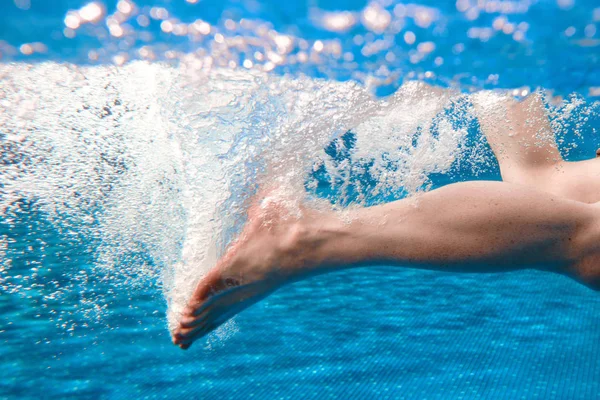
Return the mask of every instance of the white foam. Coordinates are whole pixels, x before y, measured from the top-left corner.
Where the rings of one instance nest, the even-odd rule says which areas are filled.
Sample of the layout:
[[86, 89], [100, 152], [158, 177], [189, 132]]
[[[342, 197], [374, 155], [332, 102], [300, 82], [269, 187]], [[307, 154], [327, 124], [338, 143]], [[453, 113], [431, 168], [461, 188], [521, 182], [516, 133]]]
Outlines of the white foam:
[[[246, 71], [196, 69], [193, 62], [182, 62], [179, 67], [137, 62], [118, 68], [111, 66], [78, 67], [51, 63], [33, 65], [0, 64], [0, 130], [7, 157], [15, 162], [0, 164], [0, 210], [6, 218], [21, 197], [32, 201], [65, 235], [76, 234], [95, 256], [94, 274], [103, 274], [122, 287], [160, 282], [169, 306], [169, 326], [173, 326], [199, 280], [211, 269], [244, 222], [248, 200], [260, 185], [276, 187], [297, 204], [304, 199], [306, 178], [316, 165], [324, 165], [334, 187], [347, 185], [351, 177], [367, 162], [376, 181], [374, 191], [389, 192], [402, 188], [413, 193], [427, 184], [428, 173], [447, 171], [460, 154], [459, 150], [467, 130], [455, 127], [443, 111], [452, 101], [453, 96], [413, 82], [405, 85], [395, 95], [383, 100], [374, 99], [364, 87], [352, 82], [341, 83], [304, 77], [293, 78]], [[343, 163], [333, 162], [324, 150], [331, 140], [352, 128], [356, 136], [356, 147]], [[230, 325], [220, 334], [237, 331]]]

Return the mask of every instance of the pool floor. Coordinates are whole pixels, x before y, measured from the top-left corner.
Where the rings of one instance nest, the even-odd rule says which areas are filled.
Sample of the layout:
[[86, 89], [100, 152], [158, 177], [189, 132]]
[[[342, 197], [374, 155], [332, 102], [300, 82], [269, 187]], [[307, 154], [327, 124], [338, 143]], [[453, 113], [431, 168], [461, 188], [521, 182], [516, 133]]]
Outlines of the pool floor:
[[290, 285], [238, 315], [229, 331], [201, 340], [185, 353], [171, 344], [164, 320], [165, 307], [157, 288], [116, 293], [110, 316], [102, 322], [69, 334], [59, 329], [36, 310], [36, 296], [2, 295], [0, 299], [2, 326], [0, 337], [1, 396], [13, 398], [128, 398], [151, 399], [188, 397], [204, 399], [546, 399], [596, 399], [600, 390], [600, 295], [564, 277], [531, 271], [502, 274], [461, 275], [388, 267], [372, 267], [325, 275]]

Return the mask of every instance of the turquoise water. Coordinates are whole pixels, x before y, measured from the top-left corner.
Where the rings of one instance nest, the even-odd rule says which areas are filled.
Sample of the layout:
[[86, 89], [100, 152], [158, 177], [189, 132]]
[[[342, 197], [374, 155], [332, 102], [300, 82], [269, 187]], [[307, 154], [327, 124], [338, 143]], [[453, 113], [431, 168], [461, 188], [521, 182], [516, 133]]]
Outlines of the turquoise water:
[[434, 97], [417, 98], [405, 85], [394, 96], [374, 101], [369, 92], [383, 97], [414, 78], [466, 92], [483, 88], [517, 88], [516, 97], [546, 87], [550, 117], [563, 155], [571, 161], [593, 157], [598, 146], [600, 74], [598, 53], [600, 10], [595, 1], [500, 1], [303, 3], [184, 1], [112, 2], [0, 0], [0, 300], [0, 398], [79, 398], [324, 399], [596, 399], [600, 390], [600, 296], [565, 277], [527, 271], [498, 274], [455, 274], [386, 267], [362, 268], [313, 278], [289, 285], [235, 317], [234, 321], [183, 352], [170, 343], [168, 323], [186, 298], [189, 283], [203, 275], [243, 222], [244, 204], [268, 164], [284, 166], [275, 178], [340, 206], [377, 204], [464, 179], [500, 179], [497, 165], [464, 96], [448, 101]]
[[150, 289], [140, 294], [115, 293], [113, 297], [113, 316], [105, 321], [109, 326], [70, 336], [59, 333], [33, 299], [3, 298], [2, 315], [4, 327], [2, 353], [4, 376], [2, 389], [7, 397], [62, 398], [71, 395], [83, 398], [158, 398], [188, 396], [211, 399], [254, 398], [594, 398], [598, 392], [598, 334], [600, 301], [595, 293], [565, 278], [530, 272], [512, 273], [505, 275], [457, 275], [381, 267], [328, 275], [291, 285], [240, 314], [236, 321], [239, 331], [223, 343], [202, 343], [186, 353], [171, 345], [163, 320], [165, 302]]

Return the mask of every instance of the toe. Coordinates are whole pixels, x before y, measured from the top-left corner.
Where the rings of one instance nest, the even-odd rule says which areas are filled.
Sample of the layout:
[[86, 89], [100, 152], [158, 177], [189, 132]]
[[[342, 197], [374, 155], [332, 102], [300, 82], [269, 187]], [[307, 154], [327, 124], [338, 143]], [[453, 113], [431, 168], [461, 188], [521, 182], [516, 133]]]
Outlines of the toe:
[[202, 328], [205, 324], [203, 320], [202, 322], [198, 323], [195, 327], [191, 328], [184, 328], [179, 330], [179, 334], [178, 338], [179, 338], [183, 341], [189, 340], [191, 338], [195, 335], [195, 333], [202, 329]]
[[208, 315], [200, 321], [197, 325], [192, 328], [187, 328], [179, 329], [177, 338], [178, 340], [178, 344], [183, 344], [190, 343], [203, 336], [211, 330], [209, 326], [214, 326], [214, 324], [210, 315]]
[[196, 316], [192, 315], [184, 315], [179, 322], [179, 330], [184, 329], [193, 328], [205, 320], [207, 314], [209, 310], [210, 309], [208, 309]]
[[174, 345], [178, 345], [182, 342], [183, 338], [183, 337], [180, 333], [176, 332], [174, 333], [173, 333], [171, 338]]

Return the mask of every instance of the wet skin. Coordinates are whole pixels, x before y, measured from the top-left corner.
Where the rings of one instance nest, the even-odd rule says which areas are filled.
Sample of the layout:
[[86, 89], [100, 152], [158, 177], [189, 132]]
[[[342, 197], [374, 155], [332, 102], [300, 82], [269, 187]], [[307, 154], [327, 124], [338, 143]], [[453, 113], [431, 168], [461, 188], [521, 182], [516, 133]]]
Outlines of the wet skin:
[[[534, 268], [566, 275], [595, 290], [600, 287], [600, 205], [600, 159], [572, 162], [562, 161], [554, 142], [540, 142], [539, 133], [550, 129], [538, 97], [518, 104], [506, 98], [504, 112], [487, 114], [480, 107], [479, 114], [483, 129], [499, 161], [504, 182], [466, 182], [449, 185], [418, 196], [378, 206], [354, 210], [343, 213], [318, 211], [304, 205], [299, 216], [283, 207], [284, 202], [269, 193], [258, 195], [248, 212], [248, 222], [240, 235], [214, 267], [199, 283], [172, 336], [174, 344], [184, 349], [235, 315], [288, 283], [314, 275], [351, 267], [381, 264], [449, 271], [487, 272]], [[536, 123], [506, 119], [507, 112], [520, 118], [529, 117]], [[506, 135], [498, 128], [500, 121], [508, 124], [512, 135]]]

